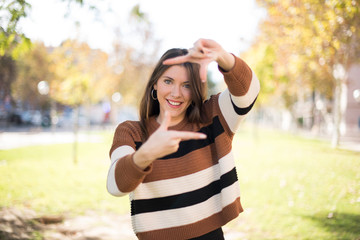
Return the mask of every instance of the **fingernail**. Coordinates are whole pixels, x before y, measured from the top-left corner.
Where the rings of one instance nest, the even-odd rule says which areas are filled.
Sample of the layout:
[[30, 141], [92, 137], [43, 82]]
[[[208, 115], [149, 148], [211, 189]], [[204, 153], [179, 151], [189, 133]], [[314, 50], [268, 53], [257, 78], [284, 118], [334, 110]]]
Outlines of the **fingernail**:
[[208, 135], [202, 134], [201, 133], [200, 138], [204, 139], [208, 137], [206, 136]]

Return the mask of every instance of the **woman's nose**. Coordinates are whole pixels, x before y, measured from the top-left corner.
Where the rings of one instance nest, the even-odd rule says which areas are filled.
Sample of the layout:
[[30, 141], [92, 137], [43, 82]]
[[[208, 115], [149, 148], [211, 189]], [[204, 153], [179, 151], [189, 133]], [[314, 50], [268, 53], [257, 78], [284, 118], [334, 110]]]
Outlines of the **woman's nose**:
[[175, 97], [179, 97], [180, 95], [180, 87], [178, 86], [173, 86], [171, 93], [172, 96]]

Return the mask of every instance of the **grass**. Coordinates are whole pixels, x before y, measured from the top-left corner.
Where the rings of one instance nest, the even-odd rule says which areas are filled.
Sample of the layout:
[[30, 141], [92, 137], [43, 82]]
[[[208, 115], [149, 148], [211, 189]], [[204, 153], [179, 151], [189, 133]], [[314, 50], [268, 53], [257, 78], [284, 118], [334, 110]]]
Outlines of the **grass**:
[[110, 195], [106, 189], [106, 183], [107, 171], [110, 163], [108, 152], [111, 145], [111, 134], [102, 134], [103, 143], [79, 143], [78, 148], [78, 165], [73, 164], [73, 144], [61, 144], [42, 146], [33, 146], [0, 151], [0, 206], [10, 206], [31, 208], [42, 214], [56, 214], [60, 213], [77, 214], [81, 214], [88, 210], [103, 211], [114, 211], [120, 213], [125, 213], [129, 211], [128, 197], [117, 198]]
[[242, 203], [245, 209], [242, 217], [230, 224], [239, 231], [250, 232], [249, 239], [360, 239], [360, 153], [342, 150], [331, 149], [328, 141], [311, 140], [288, 134], [266, 130], [256, 131], [250, 129], [237, 133], [234, 144], [235, 154], [237, 161]]
[[[232, 231], [243, 232], [244, 238], [253, 240], [270, 239], [360, 239], [360, 153], [331, 149], [329, 142], [307, 139], [289, 134], [268, 130], [245, 127], [234, 138], [234, 151], [237, 161], [242, 203], [245, 210], [238, 218], [227, 225]], [[72, 161], [72, 144], [61, 144], [45, 146], [36, 146], [0, 151], [0, 206], [29, 207], [43, 214], [67, 213], [73, 215], [80, 214], [88, 210], [116, 212], [120, 214], [129, 212], [128, 197], [114, 198], [106, 192], [106, 176], [109, 165], [108, 152], [111, 142], [112, 133], [101, 133], [103, 143], [79, 143], [79, 163], [75, 166]]]

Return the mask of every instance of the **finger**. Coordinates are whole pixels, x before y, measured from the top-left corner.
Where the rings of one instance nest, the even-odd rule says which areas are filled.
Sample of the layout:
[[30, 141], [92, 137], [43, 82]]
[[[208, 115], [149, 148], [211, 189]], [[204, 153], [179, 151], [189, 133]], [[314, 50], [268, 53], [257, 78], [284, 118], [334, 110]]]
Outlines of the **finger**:
[[201, 133], [194, 132], [188, 131], [173, 131], [173, 136], [174, 138], [178, 138], [182, 140], [182, 141], [186, 140], [195, 139], [206, 139], [207, 136], [205, 134]]
[[202, 65], [201, 66], [199, 72], [200, 70], [200, 78], [202, 82], [206, 82], [207, 80], [207, 64], [206, 66]]
[[194, 48], [196, 48], [200, 50], [202, 50], [204, 46], [204, 39], [201, 39], [197, 40], [194, 44]]
[[167, 131], [165, 130], [167, 130], [169, 125], [170, 125], [171, 120], [171, 116], [170, 116], [169, 112], [165, 112], [164, 117], [164, 119], [163, 119], [159, 128], [159, 129]]
[[185, 63], [185, 62], [189, 62], [190, 58], [190, 56], [188, 55], [183, 55], [185, 56], [181, 56], [173, 58], [167, 59], [164, 61], [163, 62], [164, 65], [171, 65]]
[[205, 57], [206, 57], [206, 53], [204, 49], [192, 49], [194, 50], [189, 50], [189, 54], [187, 55], [189, 55], [194, 59], [201, 59]]

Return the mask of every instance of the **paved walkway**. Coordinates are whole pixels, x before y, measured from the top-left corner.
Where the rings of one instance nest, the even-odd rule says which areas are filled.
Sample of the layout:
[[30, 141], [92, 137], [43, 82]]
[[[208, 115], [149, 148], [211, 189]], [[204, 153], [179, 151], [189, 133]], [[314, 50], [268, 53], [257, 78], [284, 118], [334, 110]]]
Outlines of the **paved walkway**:
[[[35, 145], [44, 145], [66, 143], [71, 143], [75, 141], [74, 133], [69, 131], [57, 131], [53, 132], [49, 131], [44, 132], [40, 131], [14, 131], [10, 132], [0, 132], [0, 150], [10, 149], [15, 148], [28, 146]], [[350, 138], [345, 138], [341, 140], [339, 148], [353, 151], [360, 152], [360, 139]], [[80, 131], [78, 135], [78, 142], [101, 142], [102, 140], [100, 136], [96, 134], [92, 134], [91, 131], [86, 132]], [[315, 138], [313, 135], [309, 138]]]
[[[35, 145], [47, 145], [52, 144], [71, 143], [75, 141], [75, 137], [73, 132], [2, 132], [0, 135], [0, 150], [10, 149], [15, 148], [28, 146]], [[77, 138], [79, 142], [101, 142], [102, 140], [99, 135], [89, 133], [79, 132]]]
[[[13, 208], [4, 208], [0, 210], [0, 239], [10, 240], [11, 239], [32, 239], [34, 232], [41, 232], [41, 235], [47, 240], [133, 240], [137, 239], [132, 229], [131, 223], [130, 214], [122, 215], [111, 213], [88, 212], [83, 215], [70, 218], [64, 218], [60, 216], [49, 216], [39, 217], [33, 210], [27, 209], [20, 210]], [[243, 224], [242, 218], [237, 218], [223, 228], [225, 236], [227, 240], [238, 240], [247, 239], [247, 234], [236, 230], [236, 224]], [[57, 219], [58, 223], [50, 222], [55, 219]], [[48, 222], [44, 223], [45, 218]]]

